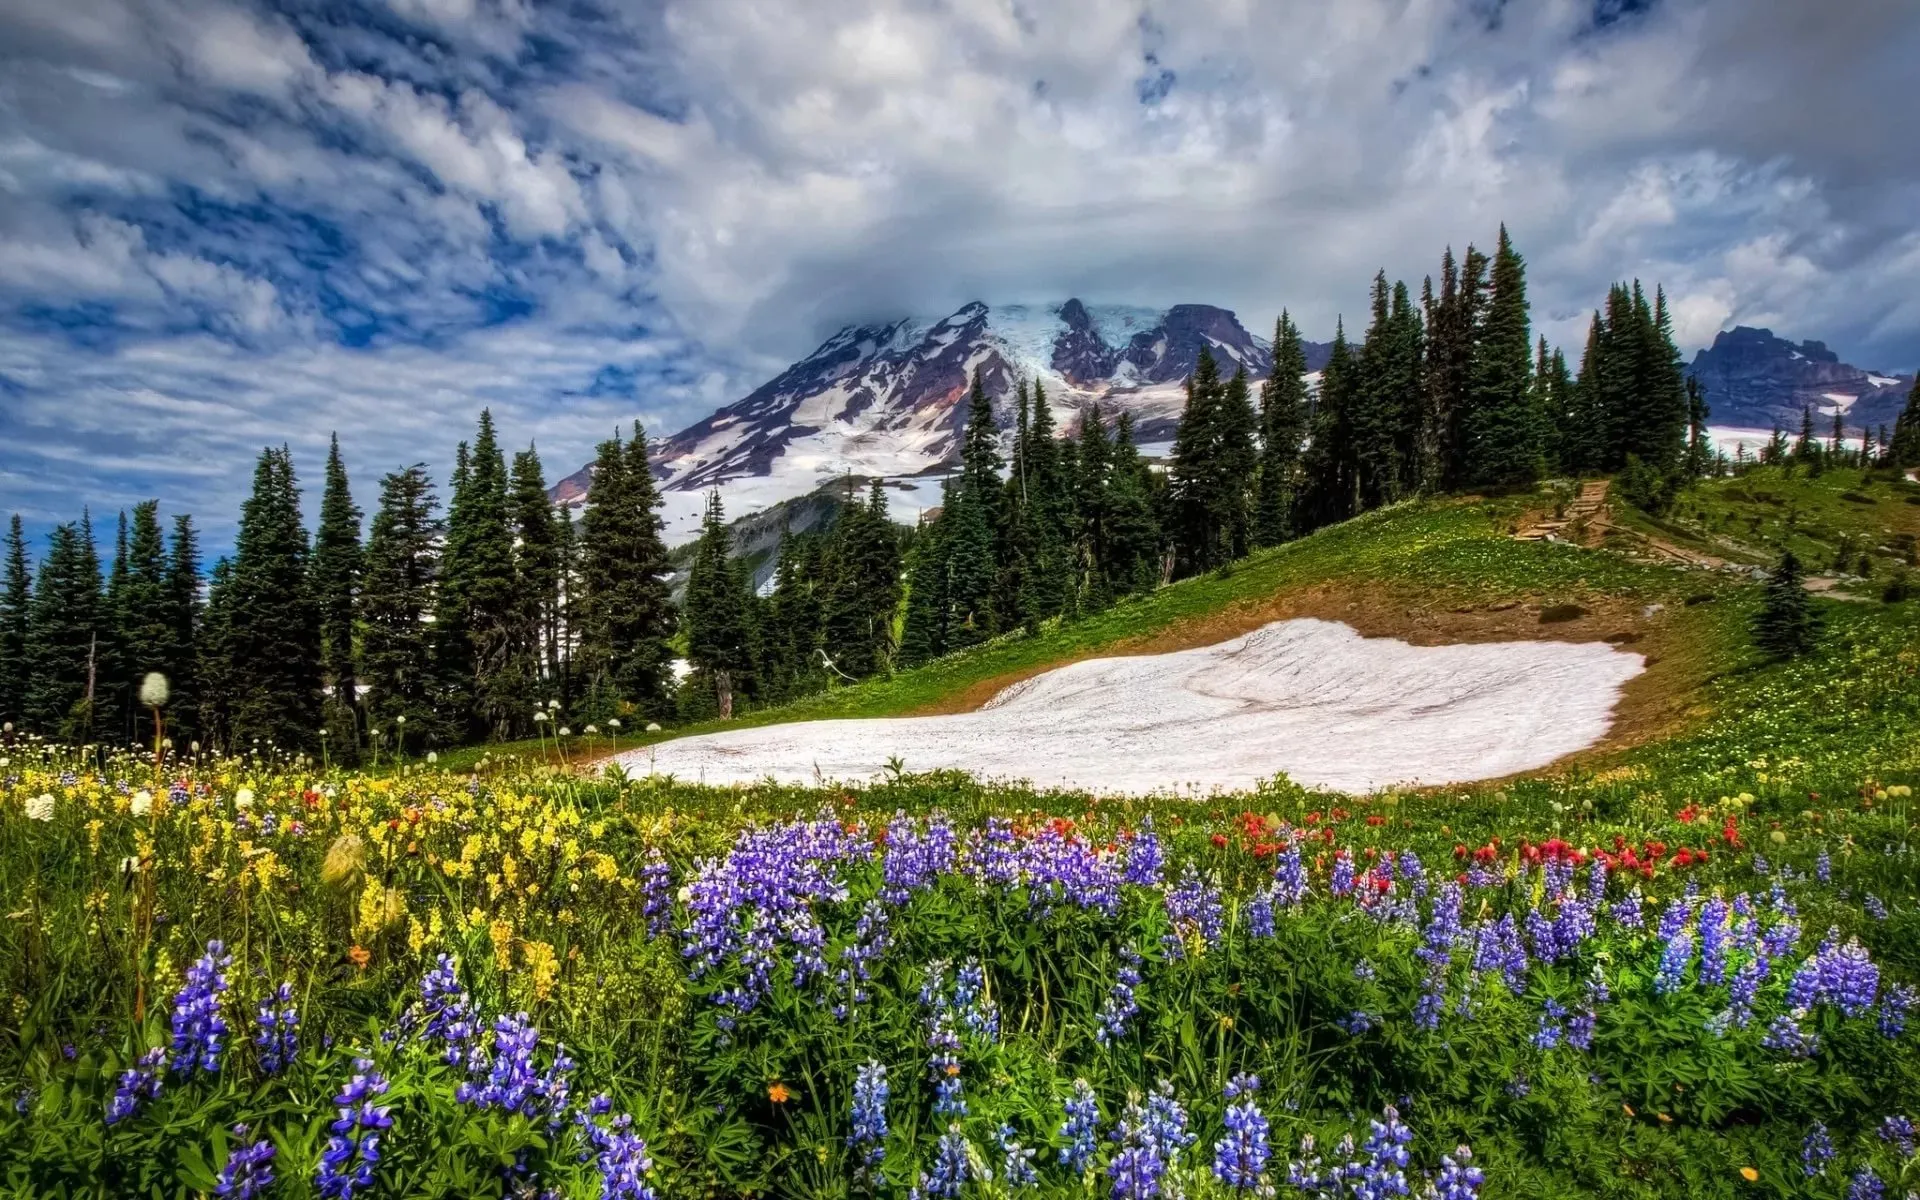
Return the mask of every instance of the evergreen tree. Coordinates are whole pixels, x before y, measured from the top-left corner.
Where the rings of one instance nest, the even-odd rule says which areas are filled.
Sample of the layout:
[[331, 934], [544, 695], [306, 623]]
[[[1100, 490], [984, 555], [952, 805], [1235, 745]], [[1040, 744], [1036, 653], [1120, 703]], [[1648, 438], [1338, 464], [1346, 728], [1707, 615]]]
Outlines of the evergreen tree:
[[300, 517], [299, 495], [289, 450], [265, 449], [257, 465], [252, 493], [242, 508], [231, 571], [225, 647], [225, 674], [231, 688], [231, 749], [244, 753], [256, 741], [288, 750], [312, 748], [322, 720], [319, 616], [309, 581], [309, 542]]
[[1716, 471], [1716, 456], [1708, 430], [1707, 422], [1710, 414], [1703, 387], [1695, 377], [1687, 376], [1685, 384], [1688, 408], [1688, 436], [1685, 473], [1691, 480], [1704, 478]]
[[210, 745], [231, 746], [234, 690], [232, 621], [233, 593], [231, 558], [217, 559], [209, 574], [206, 608], [200, 630], [197, 659], [201, 698], [196, 719], [196, 726], [202, 742]]
[[752, 671], [752, 597], [732, 555], [732, 536], [725, 523], [718, 489], [709, 493], [702, 529], [690, 571], [683, 612], [687, 643], [687, 657], [697, 674], [711, 681], [720, 719], [731, 719], [734, 709], [734, 692]]
[[1791, 551], [1786, 551], [1769, 578], [1762, 607], [1753, 620], [1754, 644], [1765, 653], [1776, 658], [1796, 657], [1812, 650], [1819, 632], [1819, 621], [1804, 586], [1804, 577], [1801, 565]]
[[969, 398], [969, 414], [963, 443], [960, 484], [950, 492], [938, 521], [946, 527], [941, 541], [945, 557], [946, 639], [949, 650], [993, 637], [1002, 627], [993, 606], [998, 557], [994, 524], [998, 509], [1000, 458], [991, 402], [976, 371]]
[[360, 672], [367, 688], [365, 706], [377, 743], [399, 730], [398, 718], [406, 717], [407, 736], [437, 738], [447, 731], [435, 703], [440, 685], [433, 622], [443, 525], [435, 516], [436, 497], [423, 464], [385, 475], [363, 555], [359, 605], [362, 633]]
[[[542, 465], [535, 449], [531, 446], [513, 457], [509, 486], [508, 507], [515, 536], [516, 614], [512, 642], [515, 661], [513, 689], [531, 699], [544, 695], [541, 685], [557, 678], [560, 672], [561, 618], [561, 528], [566, 519], [548, 500]], [[525, 721], [524, 714], [516, 714], [516, 723]]]
[[171, 691], [166, 723], [177, 746], [185, 747], [205, 733], [200, 709], [204, 692], [201, 677], [201, 632], [202, 626], [201, 571], [197, 534], [189, 514], [176, 514], [173, 520], [173, 532], [169, 547], [166, 583], [169, 633], [165, 658]]
[[1297, 488], [1297, 474], [1307, 423], [1306, 365], [1300, 334], [1285, 309], [1275, 325], [1272, 372], [1262, 386], [1260, 397], [1260, 456], [1254, 522], [1254, 543], [1263, 546], [1278, 545], [1290, 539], [1294, 532], [1293, 510]]
[[1815, 435], [1811, 405], [1803, 405], [1803, 418], [1799, 434], [1794, 443], [1792, 451], [1793, 462], [1817, 469], [1820, 455], [1820, 445]]
[[907, 604], [898, 657], [901, 666], [913, 667], [944, 655], [949, 649], [950, 622], [953, 609], [950, 585], [951, 569], [945, 518], [955, 502], [955, 489], [950, 481], [943, 487], [943, 503], [940, 515], [922, 526], [907, 556], [906, 571]]
[[826, 552], [830, 566], [823, 570], [824, 582], [819, 600], [822, 643], [829, 648], [838, 671], [858, 679], [886, 670], [894, 655], [893, 623], [900, 598], [898, 541], [889, 517], [882, 482], [876, 478], [864, 503], [850, 498], [837, 517]]
[[96, 677], [93, 708], [93, 736], [107, 742], [123, 744], [133, 737], [133, 688], [124, 676], [122, 634], [126, 626], [126, 598], [130, 571], [128, 514], [122, 509], [118, 514], [113, 563], [107, 577], [105, 596], [105, 626], [99, 630], [94, 668]]
[[963, 438], [962, 455], [962, 485], [981, 506], [990, 506], [991, 499], [999, 490], [999, 470], [1004, 465], [998, 449], [998, 436], [991, 400], [986, 391], [980, 374], [977, 369], [973, 376], [969, 397], [968, 416]]
[[1369, 508], [1397, 501], [1402, 491], [1404, 463], [1414, 450], [1413, 429], [1418, 422], [1422, 340], [1419, 317], [1412, 312], [1403, 283], [1390, 290], [1383, 270], [1375, 275], [1372, 299], [1372, 319], [1358, 360], [1359, 376], [1354, 392], [1351, 420], [1357, 469], [1358, 508]]
[[448, 509], [446, 542], [441, 563], [434, 634], [445, 692], [446, 718], [459, 738], [481, 732], [507, 737], [521, 721], [529, 698], [514, 671], [513, 641], [521, 616], [508, 497], [508, 476], [489, 410], [482, 410], [474, 443]]
[[818, 691], [827, 685], [820, 653], [822, 649], [822, 538], [815, 532], [796, 533], [783, 528], [773, 593], [769, 601], [762, 641], [761, 681], [769, 699], [778, 701]]
[[1037, 615], [1030, 610], [1037, 600], [1033, 580], [1039, 556], [1037, 519], [1031, 499], [1033, 484], [1030, 467], [1031, 408], [1028, 384], [1022, 379], [1016, 389], [1015, 437], [1008, 476], [1000, 490], [996, 520], [996, 575], [993, 607], [1008, 625], [1037, 622]]
[[[134, 506], [128, 550], [128, 560], [118, 612], [118, 666], [126, 693], [136, 698], [141, 682], [149, 672], [169, 673], [176, 631], [165, 544], [157, 513], [158, 502], [149, 500]], [[134, 742], [148, 746], [153, 735], [151, 713], [138, 703], [130, 705]]]
[[1026, 495], [1032, 539], [1032, 563], [1020, 602], [1020, 618], [1030, 627], [1055, 616], [1072, 613], [1077, 600], [1075, 564], [1078, 514], [1073, 483], [1075, 467], [1072, 443], [1059, 443], [1050, 405], [1043, 386], [1037, 381], [1033, 384]]
[[28, 562], [22, 518], [16, 512], [11, 518], [5, 553], [4, 580], [0, 582], [0, 722], [22, 727], [25, 723], [24, 705], [29, 677], [28, 649], [32, 598], [32, 574]]
[[1105, 494], [1106, 556], [1100, 568], [1114, 594], [1150, 592], [1168, 577], [1171, 567], [1165, 555], [1165, 539], [1158, 521], [1158, 478], [1139, 457], [1133, 435], [1132, 415], [1124, 412], [1117, 421]]
[[644, 716], [665, 715], [668, 706], [669, 648], [676, 622], [666, 582], [669, 566], [658, 514], [659, 501], [651, 473], [645, 436], [636, 424], [631, 442], [623, 445], [618, 435], [600, 445], [587, 495], [580, 534], [581, 632], [580, 656], [589, 718], [602, 719], [630, 705]]
[[582, 595], [583, 587], [578, 529], [570, 510], [563, 504], [556, 504], [553, 510], [556, 534], [555, 548], [559, 589], [556, 602], [553, 654], [558, 672], [550, 682], [555, 685], [550, 690], [549, 700], [558, 699], [564, 711], [573, 711], [577, 678], [576, 661], [587, 613]]
[[1092, 612], [1108, 605], [1116, 590], [1104, 569], [1108, 560], [1112, 457], [1112, 447], [1097, 403], [1088, 405], [1082, 414], [1079, 441], [1079, 478], [1073, 494], [1076, 535], [1072, 554], [1073, 586], [1079, 606]]
[[1844, 462], [1845, 442], [1844, 411], [1836, 405], [1829, 451], [1830, 456], [1836, 465], [1840, 465]]
[[93, 545], [90, 522], [83, 520], [82, 525], [62, 524], [51, 532], [48, 551], [36, 572], [26, 648], [28, 678], [23, 707], [28, 728], [73, 743], [92, 739], [100, 641], [109, 624], [97, 555]]
[[1311, 418], [1312, 434], [1304, 457], [1305, 497], [1302, 506], [1304, 521], [1302, 532], [1344, 520], [1355, 514], [1357, 471], [1349, 413], [1355, 380], [1355, 363], [1341, 322], [1336, 325], [1336, 335], [1327, 366], [1323, 370]]
[[1244, 554], [1251, 542], [1252, 499], [1258, 455], [1254, 440], [1257, 425], [1244, 368], [1225, 384], [1219, 380], [1217, 364], [1208, 348], [1203, 346], [1188, 386], [1188, 397], [1173, 447], [1170, 483], [1177, 573], [1190, 574], [1210, 570]]
[[331, 440], [314, 543], [312, 570], [315, 601], [319, 612], [323, 673], [327, 684], [330, 710], [327, 716], [332, 751], [340, 755], [352, 752], [357, 673], [354, 642], [355, 604], [361, 568], [362, 512], [353, 501], [336, 434]]
[[1890, 438], [1883, 434], [1882, 441], [1889, 449], [1889, 456], [1894, 466], [1904, 469], [1920, 466], [1920, 372], [1916, 372], [1916, 384], [1910, 392], [1902, 411], [1896, 419]]
[[1474, 389], [1468, 435], [1468, 474], [1474, 483], [1498, 486], [1526, 485], [1539, 477], [1543, 463], [1540, 415], [1536, 412], [1531, 384], [1532, 351], [1523, 259], [1514, 249], [1503, 224], [1492, 266], [1491, 297], [1475, 340], [1473, 363]]
[[1443, 254], [1440, 293], [1435, 297], [1430, 280], [1423, 288], [1422, 303], [1425, 314], [1424, 382], [1419, 396], [1419, 414], [1415, 436], [1415, 488], [1426, 493], [1456, 485], [1465, 475], [1461, 426], [1471, 402], [1474, 333], [1484, 301], [1486, 258], [1470, 246], [1463, 267], [1457, 267], [1450, 248]]

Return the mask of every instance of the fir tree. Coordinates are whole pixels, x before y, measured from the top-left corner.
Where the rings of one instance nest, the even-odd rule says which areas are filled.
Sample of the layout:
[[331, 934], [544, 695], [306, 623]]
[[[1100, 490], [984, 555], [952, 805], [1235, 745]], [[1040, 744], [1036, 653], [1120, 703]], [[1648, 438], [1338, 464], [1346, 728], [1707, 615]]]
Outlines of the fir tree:
[[718, 489], [709, 493], [701, 534], [694, 553], [683, 609], [688, 659], [698, 674], [711, 681], [720, 719], [733, 717], [735, 690], [752, 671], [752, 597], [732, 554], [732, 536], [725, 523]]
[[1027, 471], [1026, 504], [1032, 536], [1032, 556], [1019, 606], [1021, 620], [1030, 627], [1055, 616], [1071, 613], [1078, 598], [1074, 566], [1078, 516], [1072, 477], [1075, 472], [1065, 451], [1073, 448], [1056, 440], [1056, 428], [1044, 387], [1036, 381], [1033, 387]]
[[1158, 521], [1158, 479], [1139, 457], [1133, 435], [1132, 414], [1123, 412], [1116, 425], [1105, 497], [1106, 556], [1100, 567], [1110, 589], [1117, 594], [1150, 592], [1167, 578], [1172, 568], [1164, 553], [1165, 540]]
[[1920, 372], [1916, 372], [1916, 383], [1910, 391], [1902, 411], [1897, 417], [1890, 437], [1883, 435], [1882, 440], [1889, 450], [1889, 456], [1894, 466], [1904, 469], [1920, 466]]
[[32, 599], [32, 574], [28, 562], [22, 518], [15, 512], [11, 517], [5, 552], [4, 580], [0, 582], [0, 722], [25, 726], [24, 703], [30, 676], [28, 652]]
[[1532, 350], [1523, 260], [1514, 248], [1503, 225], [1491, 271], [1491, 297], [1475, 340], [1473, 364], [1473, 398], [1468, 434], [1468, 474], [1475, 483], [1499, 486], [1522, 485], [1539, 478], [1542, 468], [1541, 418], [1535, 410], [1531, 384]]
[[1294, 507], [1298, 469], [1307, 423], [1306, 365], [1300, 333], [1284, 309], [1275, 326], [1272, 373], [1262, 386], [1260, 397], [1260, 454], [1254, 522], [1254, 543], [1263, 546], [1277, 545], [1290, 539], [1294, 532]]
[[1390, 290], [1383, 270], [1375, 275], [1372, 297], [1372, 319], [1360, 354], [1351, 417], [1359, 494], [1355, 505], [1362, 510], [1395, 501], [1402, 491], [1403, 464], [1413, 441], [1403, 437], [1416, 423], [1421, 364], [1421, 333], [1418, 317], [1412, 315], [1403, 283]]
[[513, 640], [515, 689], [534, 699], [543, 694], [539, 686], [560, 674], [561, 614], [561, 524], [567, 519], [548, 500], [542, 465], [535, 449], [531, 446], [513, 457], [509, 486], [508, 504], [515, 537], [516, 613]]
[[446, 543], [441, 561], [434, 634], [442, 678], [448, 690], [442, 706], [458, 737], [481, 731], [503, 738], [514, 730], [529, 699], [514, 672], [513, 640], [521, 618], [513, 545], [514, 531], [508, 508], [508, 476], [489, 410], [482, 410], [474, 443], [448, 512]]
[[1791, 551], [1786, 551], [1769, 578], [1762, 607], [1753, 620], [1753, 636], [1755, 645], [1766, 654], [1778, 658], [1796, 657], [1811, 650], [1818, 636], [1819, 622], [1805, 587], [1801, 564]]
[[1793, 445], [1792, 458], [1795, 463], [1817, 468], [1820, 455], [1820, 445], [1815, 435], [1811, 405], [1803, 405], [1803, 418], [1799, 434]]
[[385, 475], [363, 556], [359, 607], [362, 627], [361, 674], [365, 682], [368, 720], [377, 742], [400, 728], [397, 719], [405, 716], [409, 734], [437, 736], [445, 731], [436, 704], [439, 681], [432, 627], [443, 525], [435, 516], [436, 498], [423, 464]]
[[309, 542], [300, 517], [299, 495], [289, 450], [264, 450], [256, 469], [252, 493], [242, 508], [231, 571], [225, 647], [225, 674], [231, 688], [231, 750], [245, 752], [257, 742], [287, 750], [313, 748], [322, 719], [319, 617], [309, 582]]
[[200, 711], [203, 694], [201, 675], [201, 628], [202, 624], [201, 571], [197, 534], [189, 514], [176, 514], [173, 520], [173, 534], [169, 545], [166, 583], [169, 632], [165, 660], [171, 690], [166, 722], [177, 745], [185, 746], [205, 733]]
[[[118, 669], [128, 695], [136, 696], [142, 680], [150, 672], [168, 673], [176, 633], [164, 538], [158, 518], [158, 502], [149, 500], [136, 504], [133, 510], [126, 571], [118, 612]], [[129, 706], [135, 743], [150, 744], [152, 715], [145, 707], [135, 704]]]
[[955, 491], [950, 481], [943, 489], [943, 503], [940, 516], [922, 526], [907, 556], [905, 578], [907, 594], [906, 612], [898, 654], [901, 666], [918, 666], [948, 652], [952, 601], [950, 591], [950, 555], [947, 546], [945, 516], [954, 503]]
[[660, 533], [659, 502], [651, 472], [644, 434], [636, 424], [631, 442], [623, 445], [618, 435], [600, 446], [587, 495], [580, 534], [581, 655], [589, 718], [602, 719], [630, 705], [643, 715], [665, 715], [668, 706], [669, 640], [677, 623], [666, 582], [669, 566]]
[[1225, 383], [1219, 379], [1217, 364], [1208, 348], [1203, 346], [1187, 388], [1188, 400], [1174, 440], [1170, 478], [1176, 571], [1186, 575], [1213, 569], [1245, 553], [1251, 541], [1252, 495], [1258, 458], [1254, 440], [1257, 423], [1244, 370]]
[[1079, 442], [1080, 477], [1073, 498], [1076, 510], [1073, 556], [1073, 586], [1080, 605], [1088, 612], [1105, 607], [1113, 597], [1114, 587], [1104, 568], [1108, 559], [1112, 456], [1112, 447], [1097, 403], [1088, 405], [1082, 415]]
[[1344, 323], [1339, 321], [1328, 365], [1323, 369], [1311, 419], [1311, 435], [1304, 458], [1306, 494], [1302, 505], [1305, 521], [1302, 532], [1347, 519], [1355, 514], [1357, 476], [1349, 411], [1355, 379], [1355, 363], [1344, 333]]
[[881, 481], [873, 480], [864, 503], [851, 498], [838, 515], [829, 541], [828, 556], [831, 566], [826, 572], [819, 600], [823, 644], [830, 648], [838, 671], [858, 679], [886, 670], [894, 657], [893, 624], [900, 597], [898, 542], [891, 522]]
[[319, 612], [323, 670], [331, 708], [327, 718], [334, 753], [351, 753], [357, 676], [354, 641], [356, 596], [361, 568], [362, 512], [353, 501], [336, 434], [331, 440], [315, 537], [312, 568], [315, 601]]
[[1701, 479], [1715, 472], [1716, 455], [1707, 426], [1710, 410], [1706, 401], [1704, 388], [1695, 377], [1688, 376], [1685, 383], [1688, 407], [1688, 438], [1685, 473], [1691, 479]]
[[93, 736], [106, 741], [124, 743], [133, 737], [133, 686], [124, 675], [122, 633], [126, 626], [126, 598], [130, 573], [128, 512], [122, 510], [118, 513], [113, 562], [107, 577], [105, 596], [105, 625], [99, 630], [94, 668], [96, 678], [93, 706]]
[[108, 623], [98, 559], [92, 540], [90, 523], [83, 520], [82, 525], [62, 524], [51, 532], [48, 551], [36, 572], [26, 651], [29, 672], [23, 707], [28, 728], [71, 742], [88, 742], [93, 733], [95, 693], [100, 641]]
[[1834, 416], [1829, 453], [1837, 466], [1844, 461], [1845, 441], [1844, 410], [1837, 406]]
[[196, 720], [197, 728], [203, 743], [232, 746], [233, 688], [231, 619], [233, 591], [231, 558], [217, 559], [209, 574], [206, 606], [199, 633], [197, 661], [197, 673], [202, 692]]

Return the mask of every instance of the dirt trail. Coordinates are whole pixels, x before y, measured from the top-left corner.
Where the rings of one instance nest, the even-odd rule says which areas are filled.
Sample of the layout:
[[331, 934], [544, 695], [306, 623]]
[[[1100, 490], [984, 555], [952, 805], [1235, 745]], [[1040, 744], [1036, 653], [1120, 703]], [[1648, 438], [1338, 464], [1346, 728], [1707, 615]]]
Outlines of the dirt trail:
[[1583, 541], [1582, 534], [1590, 522], [1603, 513], [1611, 480], [1603, 479], [1583, 482], [1579, 494], [1569, 506], [1562, 517], [1542, 517], [1515, 534], [1516, 539], [1532, 541], [1549, 539]]

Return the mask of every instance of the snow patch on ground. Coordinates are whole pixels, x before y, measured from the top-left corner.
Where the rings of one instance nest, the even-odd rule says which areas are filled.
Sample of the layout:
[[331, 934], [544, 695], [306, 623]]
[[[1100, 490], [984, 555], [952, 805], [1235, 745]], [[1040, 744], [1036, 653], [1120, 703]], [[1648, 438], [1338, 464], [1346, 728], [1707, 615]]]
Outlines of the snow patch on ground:
[[1739, 457], [1737, 450], [1744, 446], [1745, 458], [1750, 461], [1757, 459], [1772, 437], [1772, 431], [1737, 427], [1709, 426], [1707, 432], [1711, 443], [1716, 451], [1731, 460]]
[[1545, 765], [1604, 737], [1622, 686], [1645, 667], [1643, 657], [1600, 643], [1521, 642], [1420, 647], [1392, 639], [1365, 639], [1344, 623], [1302, 619], [1276, 622], [1220, 645], [1160, 655], [1098, 659], [1068, 665], [1012, 686], [978, 712], [931, 717], [789, 723], [679, 739], [619, 756], [626, 769], [721, 785], [772, 779], [789, 783], [871, 779], [896, 758], [911, 772], [953, 768], [991, 779], [1018, 779], [1103, 793], [1204, 792], [1247, 788], [1281, 771], [1302, 784], [1359, 792], [1400, 784], [1439, 784], [1495, 777]]
[[1875, 374], [1868, 374], [1868, 382], [1875, 388], [1898, 387], [1902, 381], [1896, 378], [1891, 378]]

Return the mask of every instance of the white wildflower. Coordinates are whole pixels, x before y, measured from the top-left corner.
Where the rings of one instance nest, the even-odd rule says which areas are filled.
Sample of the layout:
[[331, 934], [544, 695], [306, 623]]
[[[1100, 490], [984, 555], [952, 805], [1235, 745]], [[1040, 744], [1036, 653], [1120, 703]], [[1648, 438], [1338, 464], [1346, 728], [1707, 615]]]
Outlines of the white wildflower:
[[54, 815], [55, 799], [50, 793], [44, 793], [28, 800], [25, 807], [26, 816], [31, 819], [44, 822], [51, 821]]
[[148, 672], [141, 683], [139, 694], [140, 703], [147, 708], [161, 708], [167, 704], [170, 696], [169, 681], [164, 674], [157, 672]]
[[130, 811], [134, 817], [147, 817], [152, 811], [154, 797], [148, 789], [141, 789], [133, 794], [130, 800]]

